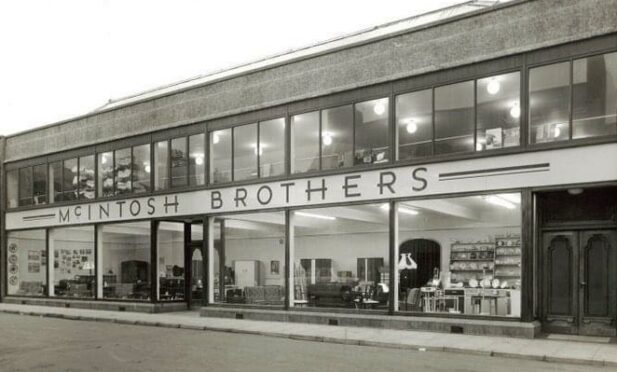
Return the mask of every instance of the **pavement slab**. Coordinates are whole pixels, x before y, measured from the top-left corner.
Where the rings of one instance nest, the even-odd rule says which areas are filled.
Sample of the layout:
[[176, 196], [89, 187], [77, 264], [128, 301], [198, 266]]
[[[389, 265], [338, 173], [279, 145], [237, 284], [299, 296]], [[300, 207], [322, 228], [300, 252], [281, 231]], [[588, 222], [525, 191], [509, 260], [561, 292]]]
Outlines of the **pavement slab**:
[[224, 318], [200, 317], [197, 311], [187, 311], [176, 313], [154, 314], [26, 305], [0, 303], [0, 312], [25, 315], [53, 317], [85, 321], [111, 321], [116, 323], [155, 327], [168, 327], [199, 331], [212, 331], [259, 335], [297, 340], [402, 349], [416, 349], [422, 351], [435, 351], [532, 360], [571, 364], [617, 366], [617, 345], [592, 342], [543, 339], [520, 339], [504, 337], [455, 334], [406, 330], [382, 329], [363, 327], [336, 326], [268, 321], [243, 320]]

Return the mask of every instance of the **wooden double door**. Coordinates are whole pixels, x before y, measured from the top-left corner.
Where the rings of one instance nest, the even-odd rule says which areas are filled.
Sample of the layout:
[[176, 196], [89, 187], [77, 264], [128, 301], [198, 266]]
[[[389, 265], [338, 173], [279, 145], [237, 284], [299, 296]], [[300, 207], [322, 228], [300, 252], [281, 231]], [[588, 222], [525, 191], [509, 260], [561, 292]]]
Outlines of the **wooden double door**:
[[543, 305], [542, 324], [545, 332], [602, 336], [616, 336], [617, 280], [617, 242], [615, 230], [571, 230], [569, 231], [558, 231], [544, 232], [542, 238], [542, 293]]

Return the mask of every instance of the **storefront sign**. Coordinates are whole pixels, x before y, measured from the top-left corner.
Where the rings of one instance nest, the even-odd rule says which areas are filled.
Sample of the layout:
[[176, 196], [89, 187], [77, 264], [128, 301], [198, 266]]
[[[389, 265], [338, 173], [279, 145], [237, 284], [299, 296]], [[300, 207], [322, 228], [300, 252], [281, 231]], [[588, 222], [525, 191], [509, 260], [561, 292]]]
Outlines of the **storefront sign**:
[[72, 206], [54, 207], [18, 212], [6, 213], [6, 226], [8, 230], [63, 225], [167, 217], [183, 216], [289, 207], [315, 206], [335, 203], [392, 199], [419, 196], [512, 189], [518, 188], [608, 181], [617, 180], [617, 144], [604, 145], [500, 156], [418, 166], [405, 166], [382, 170], [365, 171], [329, 176], [261, 183], [252, 185], [203, 190], [174, 194], [87, 203]]

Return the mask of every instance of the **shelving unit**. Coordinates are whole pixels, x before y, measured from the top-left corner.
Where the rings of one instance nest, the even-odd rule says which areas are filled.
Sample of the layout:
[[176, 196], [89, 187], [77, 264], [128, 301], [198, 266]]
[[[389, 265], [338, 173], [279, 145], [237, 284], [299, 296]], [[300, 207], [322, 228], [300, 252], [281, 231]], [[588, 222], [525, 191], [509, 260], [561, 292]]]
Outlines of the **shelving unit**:
[[501, 281], [505, 280], [510, 281], [519, 281], [521, 278], [521, 241], [519, 235], [509, 235], [505, 236], [497, 236], [495, 239], [495, 262], [494, 277]]
[[456, 242], [451, 245], [450, 260], [450, 264], [451, 280], [457, 282], [467, 282], [471, 279], [476, 279], [482, 276], [482, 272], [492, 274], [494, 269], [495, 243], [490, 241], [480, 241], [467, 243], [461, 242]]

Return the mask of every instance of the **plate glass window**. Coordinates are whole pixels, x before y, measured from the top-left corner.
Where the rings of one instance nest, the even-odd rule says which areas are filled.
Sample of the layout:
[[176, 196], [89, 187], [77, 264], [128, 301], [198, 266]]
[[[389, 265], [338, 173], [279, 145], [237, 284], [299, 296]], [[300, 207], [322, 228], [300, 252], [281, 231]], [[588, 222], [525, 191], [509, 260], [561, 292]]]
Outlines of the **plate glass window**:
[[184, 223], [161, 222], [158, 226], [158, 234], [157, 238], [158, 252], [158, 300], [165, 301], [179, 301], [185, 299], [185, 270], [184, 247]]
[[348, 105], [321, 111], [322, 119], [321, 146], [322, 169], [334, 169], [338, 168], [349, 167], [353, 165], [353, 140], [354, 136], [353, 121], [353, 109], [352, 105]]
[[565, 140], [569, 139], [570, 133], [569, 123], [570, 103], [570, 62], [565, 62], [534, 68], [529, 70], [529, 107], [530, 139], [531, 143], [541, 143]]
[[148, 144], [133, 147], [133, 192], [137, 193], [150, 192], [150, 176], [151, 172], [150, 155], [150, 145]]
[[132, 163], [131, 148], [124, 148], [126, 149], [114, 150], [114, 174], [115, 194], [126, 194], [132, 192]]
[[257, 157], [258, 153], [257, 144], [257, 124], [249, 124], [233, 128], [234, 142], [234, 181], [237, 181], [256, 178], [257, 176]]
[[84, 200], [94, 199], [95, 195], [95, 166], [94, 155], [90, 155], [88, 156], [84, 156], [79, 158], [79, 199]]
[[360, 164], [383, 163], [388, 161], [390, 156], [389, 145], [389, 98], [382, 98], [355, 104], [355, 128], [354, 132], [355, 138], [355, 164]]
[[95, 296], [96, 285], [94, 231], [94, 225], [51, 229], [49, 237], [50, 261], [54, 265], [50, 270], [50, 282], [52, 283], [50, 295], [57, 297], [84, 298], [91, 298]]
[[474, 151], [474, 81], [468, 81], [435, 88], [435, 154], [442, 154], [468, 152]]
[[400, 95], [396, 97], [396, 122], [398, 130], [398, 156], [399, 160], [404, 160], [430, 156], [432, 152], [433, 124], [432, 93], [431, 89]]
[[205, 134], [201, 133], [189, 137], [189, 182], [192, 186], [205, 184]]
[[575, 60], [573, 66], [573, 138], [582, 138], [617, 134], [617, 53], [611, 53], [592, 57]]
[[260, 169], [260, 177], [267, 177], [281, 175], [285, 173], [285, 118], [280, 118], [259, 123], [259, 152], [258, 150]]
[[225, 129], [211, 132], [210, 135], [210, 182], [214, 184], [221, 183], [230, 182], [232, 173], [232, 129]]
[[12, 231], [7, 233], [7, 295], [30, 296], [43, 296], [47, 295], [46, 291], [47, 285], [46, 264], [47, 266], [46, 245], [46, 231], [42, 229], [40, 230]]
[[187, 156], [187, 137], [182, 137], [171, 140], [171, 186], [176, 187], [187, 186], [187, 173], [188, 169], [187, 164], [188, 161]]
[[477, 135], [476, 150], [481, 151], [516, 146], [520, 146], [520, 117], [521, 113], [520, 102], [520, 72], [511, 73], [484, 78], [477, 81]]
[[169, 146], [168, 141], [160, 141], [155, 144], [154, 164], [155, 168], [155, 190], [161, 190], [169, 188]]
[[319, 151], [320, 145], [319, 124], [319, 112], [316, 111], [293, 116], [291, 120], [291, 173], [300, 173], [319, 170]]

